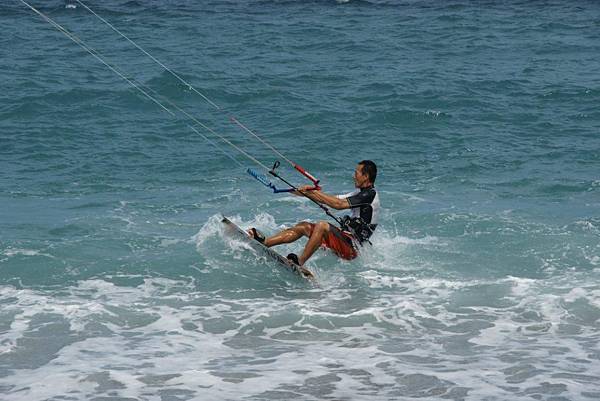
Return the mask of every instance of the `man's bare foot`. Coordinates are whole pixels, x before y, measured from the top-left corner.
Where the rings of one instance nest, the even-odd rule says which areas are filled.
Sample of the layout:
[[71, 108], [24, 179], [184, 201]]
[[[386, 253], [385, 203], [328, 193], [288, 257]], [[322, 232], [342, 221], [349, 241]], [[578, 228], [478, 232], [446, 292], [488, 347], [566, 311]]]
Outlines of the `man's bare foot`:
[[264, 243], [265, 241], [265, 236], [253, 227], [247, 231], [247, 232], [250, 238], [254, 239], [261, 243]]

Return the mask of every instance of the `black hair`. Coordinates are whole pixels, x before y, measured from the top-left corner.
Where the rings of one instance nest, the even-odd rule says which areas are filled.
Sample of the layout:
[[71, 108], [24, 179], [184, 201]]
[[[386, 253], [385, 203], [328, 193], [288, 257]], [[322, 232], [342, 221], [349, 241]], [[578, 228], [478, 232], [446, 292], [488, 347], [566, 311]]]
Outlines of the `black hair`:
[[368, 176], [371, 183], [374, 184], [377, 176], [377, 168], [374, 162], [370, 160], [363, 160], [358, 163], [362, 166], [362, 167], [361, 171]]

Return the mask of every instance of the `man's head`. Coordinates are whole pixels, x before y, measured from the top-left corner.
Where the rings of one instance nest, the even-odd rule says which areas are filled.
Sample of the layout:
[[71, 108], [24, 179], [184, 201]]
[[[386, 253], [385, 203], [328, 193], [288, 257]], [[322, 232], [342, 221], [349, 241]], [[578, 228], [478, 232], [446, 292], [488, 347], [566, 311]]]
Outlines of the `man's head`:
[[377, 168], [374, 162], [370, 160], [364, 160], [359, 162], [355, 170], [354, 175], [354, 182], [356, 188], [367, 188], [374, 185], [376, 179], [377, 173]]

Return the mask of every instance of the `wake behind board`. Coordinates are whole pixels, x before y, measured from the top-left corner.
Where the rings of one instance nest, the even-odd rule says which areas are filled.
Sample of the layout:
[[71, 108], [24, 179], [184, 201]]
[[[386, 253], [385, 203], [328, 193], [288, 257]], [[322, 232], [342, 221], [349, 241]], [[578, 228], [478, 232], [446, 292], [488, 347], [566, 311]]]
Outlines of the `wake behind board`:
[[230, 221], [227, 217], [223, 216], [222, 221], [225, 229], [224, 232], [228, 235], [236, 239], [243, 241], [249, 245], [260, 254], [269, 258], [281, 266], [310, 281], [316, 282], [316, 279], [313, 273], [309, 270], [292, 262], [275, 251], [259, 242], [249, 237], [247, 233], [234, 223]]

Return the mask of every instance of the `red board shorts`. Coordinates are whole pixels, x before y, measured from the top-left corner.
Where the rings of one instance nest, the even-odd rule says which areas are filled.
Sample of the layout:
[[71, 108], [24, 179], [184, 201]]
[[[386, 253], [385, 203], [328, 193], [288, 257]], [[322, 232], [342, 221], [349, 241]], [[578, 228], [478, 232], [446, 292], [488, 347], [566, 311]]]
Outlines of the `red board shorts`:
[[[352, 260], [358, 256], [357, 252], [353, 245], [351, 235], [330, 224], [329, 225], [329, 232], [324, 237], [321, 245], [322, 247], [331, 249], [336, 255], [345, 260]], [[311, 236], [315, 226], [315, 223], [310, 223], [311, 227]]]

